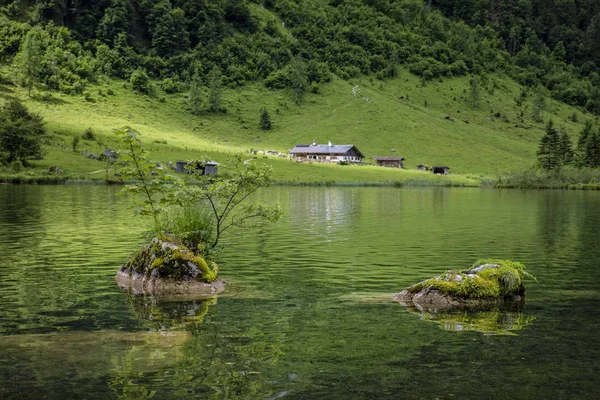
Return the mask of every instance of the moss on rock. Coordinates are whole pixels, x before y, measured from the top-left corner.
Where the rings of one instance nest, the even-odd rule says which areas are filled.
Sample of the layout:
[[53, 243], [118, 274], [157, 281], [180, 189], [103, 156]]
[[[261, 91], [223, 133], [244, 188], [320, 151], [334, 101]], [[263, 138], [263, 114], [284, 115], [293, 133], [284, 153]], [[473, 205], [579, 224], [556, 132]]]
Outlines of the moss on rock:
[[[184, 291], [182, 284], [188, 287], [196, 282], [210, 285], [217, 281], [218, 266], [214, 263], [209, 264], [201, 257], [195, 254], [175, 238], [166, 233], [156, 238], [139, 250], [122, 266], [117, 275], [119, 280], [130, 280], [134, 283], [141, 283], [142, 287], [148, 287], [163, 286], [173, 287], [180, 291]], [[224, 283], [220, 281], [218, 285], [220, 290]], [[215, 293], [211, 289], [210, 293]]]
[[399, 301], [418, 303], [438, 304], [442, 307], [463, 304], [475, 304], [485, 301], [494, 301], [512, 298], [519, 301], [526, 292], [522, 281], [527, 278], [536, 279], [525, 271], [525, 266], [521, 263], [508, 260], [488, 259], [483, 259], [477, 261], [471, 268], [459, 271], [453, 270], [448, 271], [443, 274], [418, 283], [407, 288], [401, 292], [394, 295], [393, 298]]

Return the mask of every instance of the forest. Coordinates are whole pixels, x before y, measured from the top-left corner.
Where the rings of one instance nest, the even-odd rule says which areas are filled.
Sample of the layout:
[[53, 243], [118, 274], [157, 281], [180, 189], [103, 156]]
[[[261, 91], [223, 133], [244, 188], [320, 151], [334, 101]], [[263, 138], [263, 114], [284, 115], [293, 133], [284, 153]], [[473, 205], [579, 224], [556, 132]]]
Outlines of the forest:
[[[208, 86], [211, 73], [219, 73], [225, 86], [241, 86], [251, 81], [263, 81], [268, 88], [293, 88], [297, 102], [306, 91], [318, 92], [320, 84], [329, 80], [332, 73], [345, 80], [367, 74], [382, 80], [395, 76], [398, 65], [404, 65], [425, 81], [439, 78], [501, 71], [527, 87], [545, 86], [553, 98], [571, 105], [580, 106], [596, 114], [600, 114], [600, 3], [593, 0], [221, 0], [214, 1], [168, 0], [102, 0], [91, 2], [64, 0], [2, 0], [0, 4], [0, 61], [18, 67], [20, 84], [79, 94], [101, 74], [129, 80], [135, 74], [157, 80], [160, 88], [167, 93], [188, 90], [194, 79]], [[21, 68], [34, 63], [36, 68]]]

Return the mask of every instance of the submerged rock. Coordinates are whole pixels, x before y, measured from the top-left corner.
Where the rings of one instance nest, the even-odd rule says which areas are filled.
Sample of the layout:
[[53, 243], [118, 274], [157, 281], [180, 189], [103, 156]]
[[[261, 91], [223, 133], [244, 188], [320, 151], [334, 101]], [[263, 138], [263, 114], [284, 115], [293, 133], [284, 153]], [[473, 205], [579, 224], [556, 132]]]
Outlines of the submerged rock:
[[414, 307], [421, 311], [432, 312], [455, 308], [477, 309], [493, 307], [509, 302], [523, 302], [525, 293], [523, 280], [528, 277], [535, 279], [529, 274], [525, 272], [523, 264], [506, 260], [480, 260], [469, 269], [461, 271], [448, 271], [444, 274], [421, 282], [411, 286], [392, 296], [394, 300], [408, 307]]
[[117, 282], [121, 288], [136, 293], [165, 294], [173, 295], [186, 294], [216, 294], [223, 291], [226, 282], [216, 279], [218, 266], [213, 262], [210, 268], [202, 257], [194, 255], [189, 249], [180, 243], [174, 238], [168, 235], [162, 235], [158, 238], [154, 238], [146, 246], [141, 249], [126, 263], [121, 267], [116, 276]]

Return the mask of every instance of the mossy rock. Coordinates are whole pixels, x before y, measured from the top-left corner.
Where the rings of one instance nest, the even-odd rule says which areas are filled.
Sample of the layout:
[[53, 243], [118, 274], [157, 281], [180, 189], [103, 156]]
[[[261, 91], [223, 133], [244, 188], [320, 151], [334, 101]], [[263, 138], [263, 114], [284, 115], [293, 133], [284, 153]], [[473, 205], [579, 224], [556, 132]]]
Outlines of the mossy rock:
[[172, 236], [166, 234], [153, 239], [130, 258], [130, 260], [121, 267], [116, 276], [117, 282], [122, 288], [130, 290], [135, 293], [168, 294], [181, 295], [190, 293], [213, 294], [222, 292], [226, 283], [217, 279], [218, 266], [214, 263], [209, 266], [203, 258], [196, 255]]
[[526, 272], [524, 264], [507, 260], [489, 259], [491, 260], [479, 260], [469, 269], [460, 271], [451, 270], [439, 276], [431, 278], [411, 286], [392, 296], [393, 299], [406, 305], [413, 305], [422, 310], [434, 311], [451, 308], [478, 308], [497, 305], [507, 302], [520, 302], [524, 301], [525, 289], [522, 281], [527, 278], [536, 279]]

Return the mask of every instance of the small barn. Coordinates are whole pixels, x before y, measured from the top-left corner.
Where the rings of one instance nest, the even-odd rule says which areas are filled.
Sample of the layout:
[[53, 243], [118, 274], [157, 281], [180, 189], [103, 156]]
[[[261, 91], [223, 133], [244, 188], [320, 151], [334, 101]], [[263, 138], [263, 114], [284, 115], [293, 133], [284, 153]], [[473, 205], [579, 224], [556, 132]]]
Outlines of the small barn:
[[405, 158], [401, 156], [402, 157], [386, 156], [375, 156], [377, 157], [373, 157], [373, 159], [376, 163], [377, 166], [389, 167], [394, 168], [404, 168], [403, 161]]
[[445, 166], [433, 166], [432, 169], [433, 174], [449, 175], [449, 167]]
[[422, 171], [426, 171], [430, 170], [430, 167], [426, 166], [428, 165], [422, 164], [418, 164], [417, 167], [418, 170]]
[[200, 170], [203, 169], [203, 175], [210, 175], [218, 173], [218, 169], [219, 163], [212, 161], [205, 162], [203, 166], [196, 162], [180, 161], [176, 161], [176, 169], [175, 167], [177, 173], [189, 173], [185, 168], [192, 163], [196, 163], [196, 170]]
[[312, 144], [298, 144], [288, 152], [290, 159], [294, 159], [298, 162], [302, 162], [339, 163], [351, 163], [360, 164], [365, 156], [357, 147], [351, 144], [349, 145], [335, 145], [330, 142], [327, 144], [318, 144], [314, 140]]

